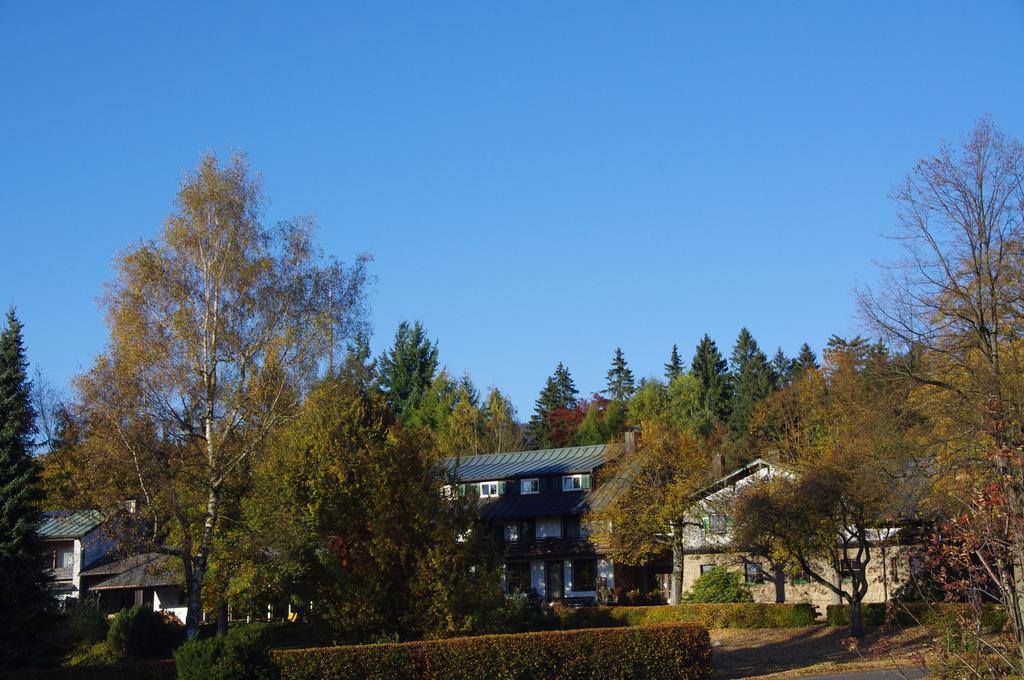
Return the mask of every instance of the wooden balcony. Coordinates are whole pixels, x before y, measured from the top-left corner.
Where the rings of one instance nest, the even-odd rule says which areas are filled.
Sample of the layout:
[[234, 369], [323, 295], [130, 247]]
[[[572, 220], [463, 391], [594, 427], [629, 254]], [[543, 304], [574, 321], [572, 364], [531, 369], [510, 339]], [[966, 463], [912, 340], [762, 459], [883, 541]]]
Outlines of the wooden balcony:
[[511, 559], [534, 558], [552, 556], [593, 556], [595, 552], [595, 545], [586, 538], [559, 538], [543, 538], [532, 540], [500, 541], [500, 546], [504, 551], [507, 558]]
[[49, 569], [48, 571], [53, 581], [69, 581], [73, 579], [73, 567], [59, 567]]

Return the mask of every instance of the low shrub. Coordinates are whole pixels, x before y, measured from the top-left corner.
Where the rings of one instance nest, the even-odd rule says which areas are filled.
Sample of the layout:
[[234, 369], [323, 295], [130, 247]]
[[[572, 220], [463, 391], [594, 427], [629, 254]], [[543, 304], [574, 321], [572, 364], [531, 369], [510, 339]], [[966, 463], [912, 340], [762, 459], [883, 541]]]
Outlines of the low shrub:
[[268, 627], [252, 625], [247, 627], [229, 629], [227, 635], [189, 641], [176, 650], [174, 656], [179, 680], [205, 680], [212, 677], [221, 680], [272, 680], [278, 676], [267, 655], [272, 633]]
[[154, 611], [145, 604], [122, 610], [116, 614], [107, 632], [106, 643], [112, 653], [120, 658], [144, 659], [169, 656], [172, 650], [183, 641], [184, 633], [183, 627], [170, 622], [163, 614]]
[[731, 603], [727, 604], [685, 604], [669, 606], [619, 607], [602, 607], [571, 609], [560, 613], [559, 628], [566, 629], [599, 627], [636, 626], [669, 623], [694, 623], [709, 628], [784, 628], [810, 626], [815, 622], [816, 610], [812, 604]]
[[112, 652], [105, 641], [91, 643], [93, 644], [84, 643], [78, 646], [67, 655], [63, 661], [63, 665], [71, 667], [76, 666], [92, 666], [107, 665], [116, 663], [120, 660], [118, 656]]
[[[875, 626], [884, 624], [886, 620], [886, 605], [881, 603], [861, 603], [862, 621], [864, 625]], [[826, 620], [829, 626], [851, 626], [851, 610], [850, 605], [828, 605], [826, 609]]]
[[[889, 622], [906, 627], [921, 625], [935, 627], [948, 627], [962, 620], [973, 621], [977, 615], [969, 605], [957, 603], [895, 603], [890, 606], [878, 603], [861, 605], [864, 625], [880, 625]], [[983, 605], [981, 615], [981, 622], [983, 627], [990, 630], [998, 630], [1003, 628], [1007, 622], [1005, 610], [995, 605]], [[836, 626], [845, 626], [850, 625], [849, 605], [829, 605], [826, 611], [826, 618], [829, 625]]]
[[106, 616], [102, 612], [95, 604], [93, 600], [89, 599], [68, 610], [64, 617], [64, 624], [72, 642], [77, 644], [84, 643], [91, 644], [105, 640], [109, 626]]
[[683, 595], [683, 602], [690, 603], [742, 603], [753, 602], [753, 597], [749, 587], [744, 583], [740, 573], [722, 568], [716, 567], [700, 575], [688, 592]]
[[430, 641], [293, 650], [273, 650], [270, 655], [281, 671], [281, 680], [363, 680], [407, 679], [444, 680], [473, 676], [485, 670], [500, 678], [570, 678], [582, 680], [592, 678], [703, 679], [710, 674], [711, 647], [707, 630], [683, 623], [632, 628], [579, 630], [483, 636]]

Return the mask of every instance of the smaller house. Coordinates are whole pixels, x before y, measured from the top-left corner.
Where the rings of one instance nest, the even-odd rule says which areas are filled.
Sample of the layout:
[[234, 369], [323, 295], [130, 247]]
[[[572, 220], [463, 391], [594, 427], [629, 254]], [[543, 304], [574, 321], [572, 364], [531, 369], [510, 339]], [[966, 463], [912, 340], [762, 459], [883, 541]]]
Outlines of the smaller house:
[[[689, 590], [700, 575], [717, 567], [740, 571], [756, 602], [787, 602], [810, 603], [823, 610], [827, 605], [840, 603], [837, 595], [805, 574], [788, 573], [785, 565], [768, 563], [767, 558], [739, 551], [732, 543], [732, 504], [736, 496], [752, 485], [767, 481], [778, 475], [791, 476], [792, 472], [771, 462], [759, 458], [715, 481], [699, 493], [701, 500], [685, 534], [683, 590]], [[870, 539], [871, 559], [866, 565], [857, 565], [851, 556], [842, 560], [842, 570], [836, 571], [826, 565], [818, 565], [834, 585], [839, 586], [848, 581], [853, 570], [867, 570], [868, 591], [864, 603], [885, 602], [897, 588], [908, 580], [915, 565], [910, 547], [919, 544], [920, 537], [912, 526], [873, 528]]]
[[142, 553], [86, 570], [81, 573], [83, 591], [97, 596], [99, 609], [106, 613], [114, 613], [123, 608], [144, 604], [156, 611], [162, 611], [175, 616], [184, 624], [186, 613], [186, 607], [181, 578], [176, 570], [173, 557], [162, 553]]
[[41, 557], [51, 579], [51, 590], [58, 600], [78, 599], [82, 593], [81, 573], [105, 559], [113, 544], [102, 528], [107, 518], [99, 510], [82, 510], [73, 512], [65, 511], [45, 512], [43, 521], [38, 530], [42, 545]]

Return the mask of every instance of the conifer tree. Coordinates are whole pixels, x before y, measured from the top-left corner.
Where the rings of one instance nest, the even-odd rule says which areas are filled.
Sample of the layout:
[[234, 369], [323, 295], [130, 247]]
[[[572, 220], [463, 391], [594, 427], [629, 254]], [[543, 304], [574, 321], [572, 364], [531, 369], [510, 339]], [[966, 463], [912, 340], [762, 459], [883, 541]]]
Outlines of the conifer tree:
[[621, 348], [617, 347], [614, 354], [612, 365], [607, 374], [607, 386], [605, 393], [610, 400], [622, 402], [630, 398], [635, 390], [635, 381], [634, 376], [625, 359]]
[[438, 349], [436, 344], [430, 341], [422, 324], [418, 320], [411, 325], [406, 321], [401, 321], [396, 332], [394, 344], [390, 350], [379, 358], [379, 383], [387, 397], [390, 406], [399, 418], [406, 418], [416, 407], [435, 378], [438, 365]]
[[677, 345], [673, 344], [669, 362], [664, 365], [666, 382], [669, 383], [684, 372], [684, 364], [679, 354]]
[[771, 360], [771, 366], [773, 373], [775, 389], [780, 389], [791, 383], [794, 361], [786, 356], [781, 347], [779, 347]]
[[731, 358], [734, 388], [728, 424], [731, 443], [740, 447], [747, 441], [750, 418], [757, 403], [769, 394], [773, 388], [775, 380], [771, 366], [755, 340], [746, 328], [742, 328], [737, 339]]
[[727, 370], [727, 363], [713, 340], [706, 333], [698, 344], [691, 365], [691, 373], [698, 381], [697, 401], [695, 417], [698, 433], [705, 437], [711, 434], [719, 424], [724, 423], [728, 418], [731, 389], [730, 379]]
[[793, 361], [792, 376], [794, 380], [807, 369], [818, 368], [819, 366], [816, 354], [812, 350], [808, 343], [805, 342], [801, 347], [797, 356]]
[[578, 392], [573, 381], [568, 369], [560, 361], [553, 374], [547, 380], [544, 387], [535, 403], [535, 412], [528, 425], [527, 432], [531, 445], [535, 448], [548, 448], [552, 447], [550, 414], [557, 410], [570, 408], [575, 405]]
[[26, 359], [22, 336], [22, 326], [11, 307], [6, 316], [7, 326], [0, 334], [0, 669], [17, 667], [31, 660], [37, 637], [45, 623], [49, 598], [45, 588], [46, 579], [40, 560], [41, 547], [37, 532], [41, 517], [37, 504], [42, 494], [38, 468], [31, 454], [35, 430]]

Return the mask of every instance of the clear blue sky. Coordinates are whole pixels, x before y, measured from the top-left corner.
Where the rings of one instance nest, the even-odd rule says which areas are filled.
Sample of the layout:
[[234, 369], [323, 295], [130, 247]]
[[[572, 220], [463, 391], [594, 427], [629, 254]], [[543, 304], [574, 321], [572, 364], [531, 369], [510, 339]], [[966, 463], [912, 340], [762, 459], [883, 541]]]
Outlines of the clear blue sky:
[[510, 393], [524, 418], [555, 363], [566, 361], [583, 393], [600, 389], [615, 346], [620, 344], [637, 375], [658, 375], [674, 342], [688, 360], [701, 333], [709, 332], [727, 352], [744, 324], [769, 353], [780, 345], [792, 355], [804, 340], [819, 349], [831, 333], [856, 333], [851, 287], [876, 276], [873, 262], [891, 256], [894, 207], [887, 195], [920, 156], [935, 150], [941, 137], [957, 139], [986, 112], [1007, 132], [1024, 138], [1024, 6], [1021, 2], [671, 3], [540, 2], [278, 3], [57, 3], [0, 1], [0, 304], [15, 303], [26, 326], [30, 358], [60, 386], [90, 363], [107, 339], [96, 301], [116, 250], [156, 234], [184, 170], [194, 167], [202, 151], [244, 148], [265, 180], [270, 219], [315, 212], [325, 249], [345, 260], [361, 250], [374, 254], [373, 350], [387, 346], [399, 319], [420, 318], [440, 344], [442, 361], [456, 374], [468, 369], [481, 387], [496, 385]]

